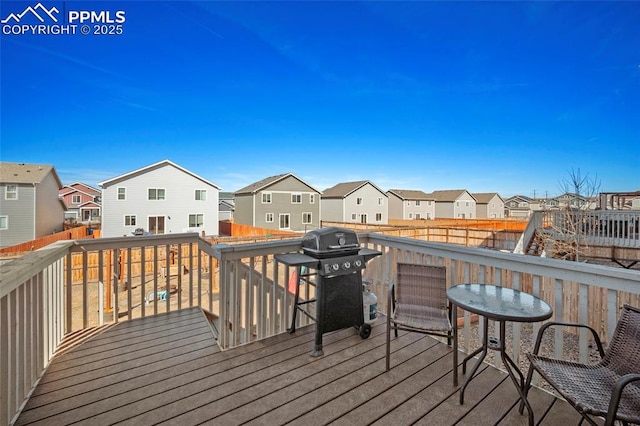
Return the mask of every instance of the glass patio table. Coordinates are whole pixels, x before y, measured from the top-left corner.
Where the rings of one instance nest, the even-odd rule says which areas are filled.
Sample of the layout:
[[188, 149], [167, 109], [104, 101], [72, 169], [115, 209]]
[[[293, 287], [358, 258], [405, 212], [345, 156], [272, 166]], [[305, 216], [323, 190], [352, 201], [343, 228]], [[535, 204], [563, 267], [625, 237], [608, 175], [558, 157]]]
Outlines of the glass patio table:
[[[479, 358], [460, 389], [460, 404], [464, 404], [464, 392], [467, 386], [474, 376], [485, 357], [488, 349], [498, 351], [509, 376], [516, 387], [521, 399], [527, 407], [529, 418], [529, 424], [533, 426], [533, 413], [524, 393], [525, 380], [523, 374], [505, 350], [505, 334], [506, 322], [536, 322], [548, 319], [552, 316], [552, 309], [544, 300], [525, 292], [514, 289], [492, 285], [471, 283], [453, 286], [447, 289], [447, 296], [452, 305], [454, 332], [453, 340], [454, 344], [454, 386], [458, 385], [458, 347], [457, 324], [457, 311], [458, 307], [483, 317], [483, 339], [482, 346], [464, 358], [462, 368], [464, 374], [466, 370], [466, 362], [479, 353]], [[499, 325], [499, 338], [489, 336], [488, 324], [489, 320], [497, 321]]]

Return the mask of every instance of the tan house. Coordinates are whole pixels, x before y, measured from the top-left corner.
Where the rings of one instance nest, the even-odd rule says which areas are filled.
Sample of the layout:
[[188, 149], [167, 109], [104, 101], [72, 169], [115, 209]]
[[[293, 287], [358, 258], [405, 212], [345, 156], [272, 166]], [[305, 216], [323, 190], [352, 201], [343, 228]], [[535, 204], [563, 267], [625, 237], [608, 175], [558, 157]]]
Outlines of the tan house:
[[234, 215], [234, 222], [262, 228], [300, 232], [305, 232], [320, 227], [320, 192], [290, 172], [279, 175], [268, 177], [245, 187], [235, 192], [234, 197], [235, 208]]
[[477, 218], [504, 218], [504, 200], [496, 193], [474, 193], [471, 195], [477, 200], [476, 207]]
[[422, 191], [414, 190], [390, 189], [387, 193], [389, 205], [389, 219], [416, 220], [425, 219], [429, 220], [435, 218], [435, 199], [431, 196]]
[[476, 207], [477, 202], [473, 195], [466, 190], [462, 189], [457, 190], [443, 190], [435, 191], [429, 194], [434, 199], [436, 204], [435, 206], [436, 218], [451, 218], [470, 219], [477, 218]]
[[350, 182], [340, 183], [324, 191], [321, 198], [322, 202], [322, 221], [328, 221], [359, 223], [388, 224], [388, 198], [386, 193], [369, 181], [356, 181]]
[[54, 166], [48, 165], [1, 162], [0, 167], [0, 247], [8, 247], [39, 238], [63, 230], [65, 207], [57, 192], [63, 187]]

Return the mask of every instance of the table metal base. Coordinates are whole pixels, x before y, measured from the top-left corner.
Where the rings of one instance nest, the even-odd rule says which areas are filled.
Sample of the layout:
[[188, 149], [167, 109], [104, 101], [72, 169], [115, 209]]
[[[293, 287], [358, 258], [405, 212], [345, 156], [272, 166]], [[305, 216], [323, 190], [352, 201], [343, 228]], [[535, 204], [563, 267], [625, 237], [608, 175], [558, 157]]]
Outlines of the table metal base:
[[[481, 347], [465, 357], [462, 363], [462, 373], [466, 374], [466, 362], [480, 353], [480, 357], [472, 368], [469, 374], [466, 378], [460, 389], [460, 404], [464, 404], [464, 393], [467, 386], [474, 376], [486, 356], [488, 349], [498, 351], [509, 376], [517, 389], [520, 396], [520, 402], [524, 404], [527, 409], [530, 426], [534, 425], [533, 411], [527, 399], [524, 391], [526, 383], [523, 375], [519, 368], [506, 352], [505, 343], [506, 326], [504, 321], [499, 321], [499, 339], [492, 337], [488, 338], [488, 318], [483, 316], [483, 343]], [[454, 385], [457, 385], [457, 353], [453, 356], [456, 363], [454, 377]], [[454, 350], [457, 352], [457, 333], [456, 331]]]

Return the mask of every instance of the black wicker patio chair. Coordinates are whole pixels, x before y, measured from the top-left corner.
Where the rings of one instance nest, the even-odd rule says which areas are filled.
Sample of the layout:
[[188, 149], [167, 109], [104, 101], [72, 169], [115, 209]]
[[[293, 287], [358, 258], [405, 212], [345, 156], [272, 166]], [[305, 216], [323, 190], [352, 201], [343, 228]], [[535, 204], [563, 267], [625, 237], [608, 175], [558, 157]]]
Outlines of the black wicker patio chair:
[[386, 339], [386, 371], [390, 370], [390, 339], [391, 329], [394, 329], [395, 337], [398, 337], [398, 330], [402, 330], [446, 337], [448, 345], [451, 345], [452, 337], [451, 314], [451, 306], [446, 295], [446, 266], [436, 266], [398, 263], [397, 282], [390, 284], [388, 299], [388, 307]]
[[[580, 423], [586, 419], [591, 425], [602, 424], [594, 422], [594, 418], [605, 418], [605, 426], [613, 425], [617, 420], [623, 424], [640, 424], [640, 309], [625, 304], [609, 345], [605, 353], [597, 332], [592, 328], [583, 324], [549, 322], [543, 325], [539, 331], [533, 353], [527, 355], [531, 363], [525, 386], [525, 395], [530, 387], [533, 372], [536, 371], [572, 405], [583, 417]], [[549, 358], [538, 355], [544, 332], [554, 325], [588, 328], [593, 335], [602, 360], [595, 364], [585, 364]], [[521, 414], [523, 409], [521, 402], [520, 409]]]

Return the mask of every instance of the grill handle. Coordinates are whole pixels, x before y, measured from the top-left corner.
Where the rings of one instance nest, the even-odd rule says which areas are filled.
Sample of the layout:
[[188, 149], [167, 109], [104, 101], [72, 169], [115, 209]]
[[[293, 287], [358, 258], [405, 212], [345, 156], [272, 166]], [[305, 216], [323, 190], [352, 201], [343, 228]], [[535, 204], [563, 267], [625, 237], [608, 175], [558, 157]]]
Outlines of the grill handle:
[[326, 246], [330, 249], [335, 249], [348, 248], [352, 248], [359, 247], [359, 244], [353, 243], [355, 244], [339, 245], [332, 245]]

